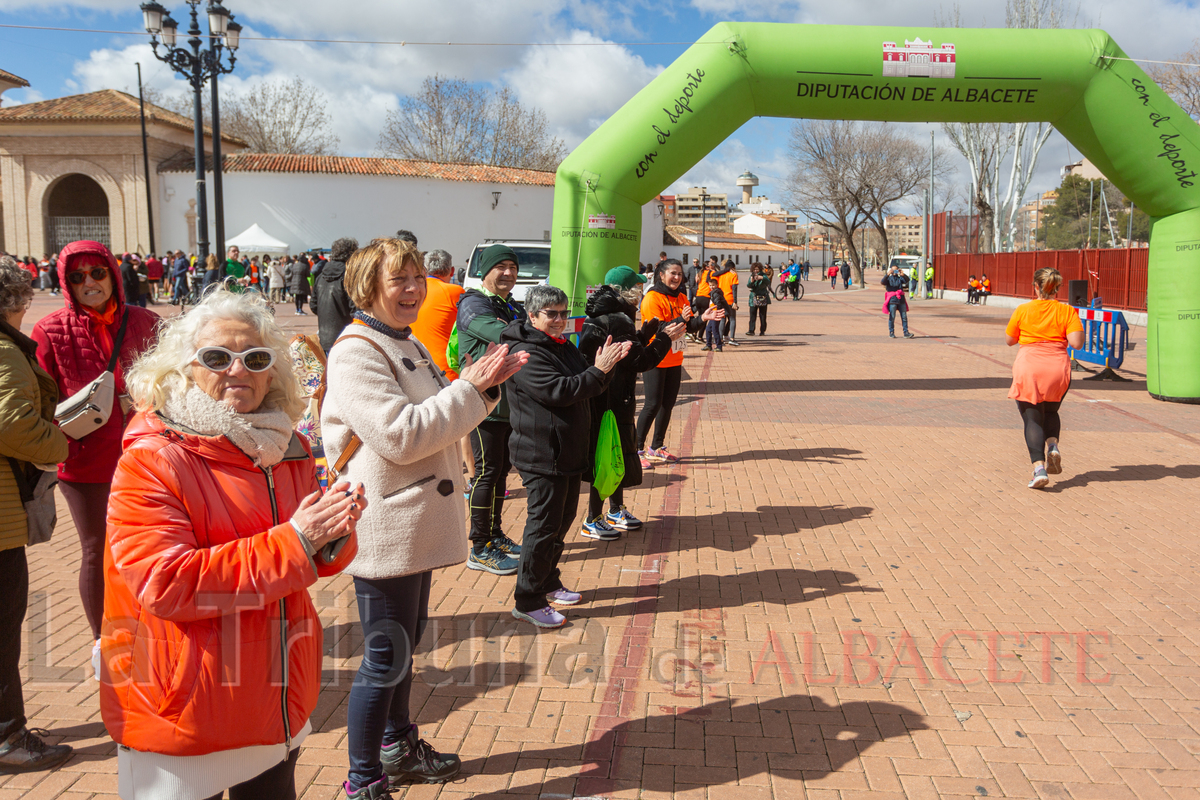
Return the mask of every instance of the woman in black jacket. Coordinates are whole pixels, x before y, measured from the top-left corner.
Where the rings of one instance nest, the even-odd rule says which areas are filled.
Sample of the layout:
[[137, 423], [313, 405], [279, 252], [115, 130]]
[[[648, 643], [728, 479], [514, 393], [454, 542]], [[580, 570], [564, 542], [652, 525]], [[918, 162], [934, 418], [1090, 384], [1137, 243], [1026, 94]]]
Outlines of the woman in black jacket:
[[637, 530], [644, 524], [631, 514], [624, 505], [623, 488], [641, 485], [643, 475], [636, 443], [636, 387], [639, 374], [658, 365], [671, 349], [671, 344], [686, 335], [686, 324], [678, 322], [662, 327], [659, 319], [650, 320], [637, 331], [634, 321], [641, 298], [641, 286], [648, 280], [624, 265], [607, 272], [602, 287], [587, 301], [587, 315], [579, 340], [579, 350], [590, 362], [594, 362], [598, 350], [609, 338], [616, 343], [629, 342], [630, 352], [614, 369], [609, 387], [591, 400], [590, 453], [587, 476], [590, 481], [601, 420], [607, 410], [613, 411], [618, 428], [626, 475], [609, 499], [610, 508], [607, 516], [602, 515], [603, 501], [593, 484], [590, 491], [588, 514], [583, 526], [583, 537], [606, 541], [614, 540], [620, 537], [619, 530]]
[[294, 296], [295, 304], [295, 315], [306, 315], [303, 306], [310, 292], [309, 279], [311, 272], [311, 268], [306, 256], [300, 255], [291, 267], [290, 290]]
[[530, 287], [524, 303], [528, 317], [511, 323], [501, 334], [500, 343], [508, 345], [512, 354], [528, 351], [528, 363], [508, 381], [511, 462], [521, 475], [527, 494], [527, 520], [523, 535], [512, 616], [541, 628], [560, 628], [567, 620], [547, 603], [570, 606], [581, 602], [582, 594], [564, 588], [558, 567], [567, 531], [574, 521], [582, 475], [587, 468], [589, 451], [590, 399], [606, 389], [614, 366], [629, 352], [630, 344], [607, 341], [597, 352], [592, 366], [563, 335], [568, 317], [566, 293], [553, 286]]

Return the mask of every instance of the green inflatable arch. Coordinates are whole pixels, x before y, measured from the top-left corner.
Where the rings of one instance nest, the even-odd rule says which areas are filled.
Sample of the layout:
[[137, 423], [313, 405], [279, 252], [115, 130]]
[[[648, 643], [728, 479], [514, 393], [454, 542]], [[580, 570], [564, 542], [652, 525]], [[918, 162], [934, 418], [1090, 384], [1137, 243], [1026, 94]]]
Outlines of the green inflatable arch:
[[722, 23], [715, 26], [571, 153], [557, 170], [550, 280], [570, 293], [572, 312], [582, 313], [588, 284], [597, 284], [613, 265], [638, 263], [642, 207], [752, 117], [969, 122], [1049, 121], [1152, 219], [1148, 310], [1148, 389], [1159, 399], [1200, 403], [1200, 127], [1165, 94], [1103, 31], [856, 27], [758, 23]]

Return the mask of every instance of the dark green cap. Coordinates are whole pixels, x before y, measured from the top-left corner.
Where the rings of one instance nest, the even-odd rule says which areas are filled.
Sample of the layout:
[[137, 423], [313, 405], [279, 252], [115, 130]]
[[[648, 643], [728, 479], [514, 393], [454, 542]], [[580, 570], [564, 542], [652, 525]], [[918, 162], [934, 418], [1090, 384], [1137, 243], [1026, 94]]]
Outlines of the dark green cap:
[[519, 261], [516, 254], [510, 247], [500, 244], [495, 244], [486, 248], [480, 255], [480, 277], [483, 278], [496, 266], [501, 262], [505, 260], [510, 260], [519, 266]]

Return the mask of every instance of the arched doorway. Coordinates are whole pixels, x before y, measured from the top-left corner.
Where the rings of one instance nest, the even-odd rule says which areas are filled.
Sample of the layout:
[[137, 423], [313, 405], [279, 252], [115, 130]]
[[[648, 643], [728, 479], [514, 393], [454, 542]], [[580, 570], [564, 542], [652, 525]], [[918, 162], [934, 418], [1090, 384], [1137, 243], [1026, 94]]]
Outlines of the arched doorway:
[[111, 247], [109, 207], [108, 199], [102, 187], [89, 176], [77, 173], [68, 175], [59, 180], [48, 194], [46, 214], [46, 246], [49, 252], [58, 252], [68, 243], [79, 240], [97, 241]]

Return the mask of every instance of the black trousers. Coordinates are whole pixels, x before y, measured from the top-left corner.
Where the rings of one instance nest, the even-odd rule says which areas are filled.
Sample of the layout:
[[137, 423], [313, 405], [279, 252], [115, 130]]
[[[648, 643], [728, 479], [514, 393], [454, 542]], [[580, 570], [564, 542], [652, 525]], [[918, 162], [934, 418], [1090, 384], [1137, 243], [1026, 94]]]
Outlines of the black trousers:
[[[254, 778], [234, 786], [227, 790], [229, 800], [292, 800], [296, 799], [295, 778], [295, 768], [301, 748], [296, 748], [291, 751], [288, 759], [267, 770]], [[227, 793], [221, 792], [208, 800], [220, 800]]]
[[750, 305], [749, 332], [752, 336], [755, 331], [756, 317], [761, 320], [761, 333], [764, 334], [767, 332], [767, 312], [768, 306], [760, 306]]
[[475, 547], [480, 548], [502, 533], [501, 525], [505, 486], [505, 480], [511, 469], [509, 439], [512, 429], [508, 422], [494, 421], [484, 421], [469, 435], [474, 461], [474, 475], [469, 485], [470, 539]]
[[28, 584], [28, 573], [25, 546], [0, 551], [0, 649], [0, 741], [24, 727], [26, 723], [20, 671], [20, 651], [22, 627], [27, 608]]
[[651, 448], [656, 449], [663, 447], [673, 408], [678, 398], [682, 375], [682, 365], [671, 367], [656, 367], [643, 372], [644, 404], [638, 419], [636, 433], [638, 450], [644, 450], [651, 423], [655, 426]]
[[1059, 438], [1061, 431], [1061, 423], [1059, 411], [1062, 401], [1033, 404], [1017, 400], [1017, 406], [1024, 422], [1024, 432], [1027, 447], [1032, 463], [1045, 461], [1046, 439], [1051, 438]]
[[521, 476], [526, 489], [528, 509], [514, 594], [516, 610], [527, 613], [547, 607], [546, 595], [563, 587], [558, 566], [564, 547], [566, 533], [573, 527], [578, 506], [581, 483], [581, 474], [548, 476], [522, 472]]

